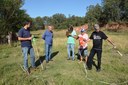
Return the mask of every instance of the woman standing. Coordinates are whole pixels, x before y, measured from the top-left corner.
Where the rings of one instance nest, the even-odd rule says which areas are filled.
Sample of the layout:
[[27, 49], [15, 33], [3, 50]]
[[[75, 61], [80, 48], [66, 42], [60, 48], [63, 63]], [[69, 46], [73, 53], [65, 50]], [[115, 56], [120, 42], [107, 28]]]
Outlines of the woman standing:
[[75, 59], [74, 54], [75, 40], [74, 38], [76, 37], [76, 32], [73, 28], [73, 26], [71, 26], [66, 33], [67, 39], [68, 37], [67, 44], [67, 48], [68, 56], [68, 60], [70, 60], [71, 53], [72, 51], [72, 58], [73, 62]]

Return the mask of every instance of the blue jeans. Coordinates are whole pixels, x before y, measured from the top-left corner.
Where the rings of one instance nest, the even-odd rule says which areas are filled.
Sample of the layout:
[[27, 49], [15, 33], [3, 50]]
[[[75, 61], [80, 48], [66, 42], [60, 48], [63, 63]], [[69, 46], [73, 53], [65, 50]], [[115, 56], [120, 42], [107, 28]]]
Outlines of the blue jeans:
[[50, 60], [51, 58], [52, 47], [53, 46], [45, 43], [45, 56], [46, 62]]
[[68, 58], [69, 60], [71, 55], [71, 50], [72, 52], [72, 60], [76, 59], [74, 57], [74, 50], [75, 44], [71, 44], [71, 43], [67, 45]]
[[32, 67], [35, 67], [35, 57], [34, 50], [31, 46], [30, 48], [28, 47], [22, 47], [23, 56], [24, 62], [24, 69], [27, 70], [28, 70], [28, 56], [27, 56], [29, 52], [30, 56], [31, 62]]

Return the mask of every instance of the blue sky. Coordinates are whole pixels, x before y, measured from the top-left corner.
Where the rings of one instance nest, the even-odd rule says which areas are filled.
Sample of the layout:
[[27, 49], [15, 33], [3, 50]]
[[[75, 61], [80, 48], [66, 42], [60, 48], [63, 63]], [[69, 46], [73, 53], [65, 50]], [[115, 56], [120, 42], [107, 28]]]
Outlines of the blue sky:
[[68, 17], [70, 13], [70, 15], [81, 16], [85, 16], [86, 10], [86, 8], [90, 5], [96, 5], [97, 3], [101, 4], [101, 0], [25, 0], [25, 3], [21, 9], [25, 9], [27, 13], [27, 14], [31, 15], [29, 16], [34, 18], [38, 16], [42, 17], [47, 16], [51, 16], [57, 13], [61, 13], [67, 16]]

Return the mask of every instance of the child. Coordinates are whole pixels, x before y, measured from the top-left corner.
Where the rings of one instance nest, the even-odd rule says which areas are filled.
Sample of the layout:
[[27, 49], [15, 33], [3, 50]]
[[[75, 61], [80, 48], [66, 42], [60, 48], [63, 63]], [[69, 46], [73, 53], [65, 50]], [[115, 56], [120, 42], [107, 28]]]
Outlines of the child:
[[81, 29], [81, 34], [78, 35], [79, 45], [79, 50], [78, 50], [80, 57], [80, 62], [82, 62], [83, 58], [85, 59], [85, 63], [87, 63], [87, 58], [88, 56], [87, 45], [88, 47], [87, 43], [89, 40], [88, 33], [87, 35], [85, 29]]

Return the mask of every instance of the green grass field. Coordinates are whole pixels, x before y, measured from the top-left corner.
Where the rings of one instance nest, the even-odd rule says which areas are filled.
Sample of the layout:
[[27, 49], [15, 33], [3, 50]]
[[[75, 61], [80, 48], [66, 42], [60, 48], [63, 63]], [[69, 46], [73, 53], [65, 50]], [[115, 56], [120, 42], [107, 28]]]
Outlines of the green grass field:
[[[17, 46], [13, 47], [8, 46], [7, 44], [3, 45], [0, 45], [0, 85], [108, 85], [128, 85], [128, 39], [128, 33], [126, 32], [109, 32], [105, 31], [109, 38], [114, 41], [118, 49], [123, 55], [122, 57], [117, 53], [107, 41], [104, 41], [102, 59], [102, 71], [100, 72], [96, 72], [96, 70], [94, 66], [93, 65], [93, 69], [86, 72], [84, 68], [83, 63], [78, 63], [79, 61], [75, 55], [75, 61], [69, 60], [67, 60], [67, 50], [66, 43], [67, 37], [65, 37], [65, 30], [57, 31], [57, 29], [54, 33], [53, 55], [53, 61], [50, 61], [47, 65], [44, 60], [42, 64], [43, 66], [43, 71], [40, 64], [35, 72], [33, 69], [28, 77], [26, 74], [21, 68], [22, 67], [19, 66], [23, 64], [23, 58], [21, 50], [20, 43], [17, 43]], [[44, 30], [39, 30], [41, 31], [36, 31], [32, 32], [32, 34], [36, 34], [37, 40], [36, 42], [40, 57], [43, 59], [44, 55], [44, 42], [41, 38], [42, 34], [43, 34]], [[77, 53], [78, 47], [78, 41], [76, 41], [75, 53]], [[38, 57], [36, 49], [35, 51], [37, 64], [39, 59]], [[89, 53], [92, 46], [92, 42], [89, 42]], [[95, 55], [94, 60], [96, 62], [96, 56]], [[29, 58], [29, 67], [30, 65], [30, 56]], [[34, 48], [36, 48], [35, 44], [34, 46], [33, 44]], [[91, 32], [87, 33], [90, 35]]]

